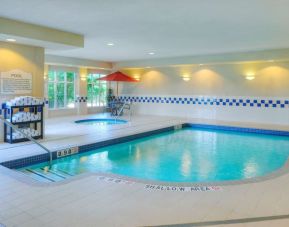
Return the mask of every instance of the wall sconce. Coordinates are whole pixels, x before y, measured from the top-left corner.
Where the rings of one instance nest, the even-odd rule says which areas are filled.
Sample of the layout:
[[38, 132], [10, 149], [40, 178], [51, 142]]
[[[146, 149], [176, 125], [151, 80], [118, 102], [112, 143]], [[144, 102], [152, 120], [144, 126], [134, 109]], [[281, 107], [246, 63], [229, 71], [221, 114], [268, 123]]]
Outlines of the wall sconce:
[[133, 77], [135, 80], [140, 81], [140, 75], [138, 74], [134, 74]]
[[87, 74], [82, 72], [82, 74], [81, 72], [79, 76], [81, 81], [86, 81], [87, 78]]
[[251, 72], [249, 74], [248, 72], [245, 76], [246, 80], [254, 80], [255, 78], [255, 74]]
[[182, 75], [182, 79], [187, 82], [188, 81], [190, 81], [191, 77], [188, 75]]
[[255, 76], [246, 76], [246, 79], [249, 80], [254, 80], [255, 78]]

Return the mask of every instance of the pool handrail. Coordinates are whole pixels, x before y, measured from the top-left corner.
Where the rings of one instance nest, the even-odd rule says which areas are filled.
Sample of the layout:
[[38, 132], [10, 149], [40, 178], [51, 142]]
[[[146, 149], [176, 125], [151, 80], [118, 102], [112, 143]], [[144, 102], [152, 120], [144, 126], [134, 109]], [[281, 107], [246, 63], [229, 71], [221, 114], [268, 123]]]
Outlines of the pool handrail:
[[129, 115], [129, 121], [131, 121], [131, 107], [132, 101], [128, 102], [125, 101], [122, 105], [120, 109], [116, 114], [115, 116], [115, 120], [117, 120], [122, 112], [123, 112], [125, 106], [128, 105], [129, 107], [129, 112], [130, 110]]
[[20, 129], [14, 125], [9, 121], [8, 121], [2, 116], [0, 116], [0, 120], [2, 120], [4, 124], [8, 125], [11, 128], [16, 131], [17, 131], [25, 137], [23, 138], [26, 138], [40, 147], [46, 151], [49, 155], [49, 165], [51, 168], [52, 162], [52, 150], [51, 152], [48, 148], [41, 144], [32, 137], [29, 135], [25, 133]]

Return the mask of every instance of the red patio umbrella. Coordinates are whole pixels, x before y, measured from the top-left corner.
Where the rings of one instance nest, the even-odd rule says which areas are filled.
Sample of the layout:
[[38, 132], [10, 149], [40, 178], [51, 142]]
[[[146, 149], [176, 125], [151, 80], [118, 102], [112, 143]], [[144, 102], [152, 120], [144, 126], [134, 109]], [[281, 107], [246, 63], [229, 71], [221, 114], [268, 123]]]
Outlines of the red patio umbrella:
[[110, 74], [98, 79], [98, 80], [111, 81], [116, 81], [117, 83], [117, 93], [116, 93], [118, 97], [118, 82], [139, 82], [139, 81], [135, 79], [130, 77], [131, 76], [126, 75], [123, 73], [119, 71], [117, 71], [115, 72]]

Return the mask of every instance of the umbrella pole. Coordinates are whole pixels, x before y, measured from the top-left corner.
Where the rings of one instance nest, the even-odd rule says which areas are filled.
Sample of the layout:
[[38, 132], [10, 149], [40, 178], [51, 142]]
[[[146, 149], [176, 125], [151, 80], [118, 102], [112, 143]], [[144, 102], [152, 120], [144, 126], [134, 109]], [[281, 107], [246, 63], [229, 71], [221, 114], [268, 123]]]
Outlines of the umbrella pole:
[[117, 82], [117, 99], [118, 97], [118, 80]]

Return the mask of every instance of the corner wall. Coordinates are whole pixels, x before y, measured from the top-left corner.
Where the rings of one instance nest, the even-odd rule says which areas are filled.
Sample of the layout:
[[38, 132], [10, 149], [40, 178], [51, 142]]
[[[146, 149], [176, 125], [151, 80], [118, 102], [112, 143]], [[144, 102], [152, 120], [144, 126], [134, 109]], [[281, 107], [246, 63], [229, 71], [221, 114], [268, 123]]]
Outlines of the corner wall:
[[[44, 97], [44, 49], [39, 47], [35, 47], [23, 45], [16, 44], [12, 43], [0, 42], [0, 72], [4, 72], [16, 69], [32, 74], [32, 92], [31, 96], [40, 97]], [[14, 95], [4, 95], [0, 94], [0, 102], [1, 104], [15, 97]], [[4, 141], [3, 135], [4, 127], [2, 123], [0, 125], [0, 142]]]
[[[277, 62], [262, 61], [264, 62], [238, 63], [232, 64], [190, 65], [155, 68], [140, 68], [121, 70], [132, 76], [140, 78], [140, 83], [136, 84], [123, 84], [121, 91], [122, 96], [134, 101], [134, 111], [139, 114], [149, 114], [175, 116], [215, 120], [272, 124], [289, 125], [289, 61]], [[251, 76], [256, 77], [252, 80], [247, 80], [245, 76]], [[182, 77], [189, 77], [190, 81], [184, 81]]]
[[[33, 80], [32, 84], [33, 88], [31, 96], [43, 97], [44, 93], [44, 48], [38, 47], [29, 46], [3, 42], [0, 41], [0, 72], [4, 72], [9, 71], [14, 69], [18, 69], [32, 74]], [[0, 95], [1, 99], [1, 103], [9, 99], [14, 97], [12, 96], [6, 96]]]

